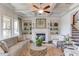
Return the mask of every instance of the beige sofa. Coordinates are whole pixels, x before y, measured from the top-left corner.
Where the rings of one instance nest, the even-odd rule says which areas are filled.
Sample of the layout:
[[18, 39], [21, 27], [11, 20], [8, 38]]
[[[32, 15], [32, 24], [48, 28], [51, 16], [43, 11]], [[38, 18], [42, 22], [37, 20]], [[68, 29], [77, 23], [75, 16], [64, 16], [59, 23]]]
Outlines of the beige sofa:
[[[2, 46], [3, 52], [0, 53], [0, 55], [2, 55], [5, 56], [3, 55], [10, 56], [22, 56], [26, 55], [27, 52], [25, 51], [28, 50], [28, 46], [29, 40], [25, 39], [22, 34], [21, 36], [19, 36], [7, 39], [0, 41], [0, 43], [3, 42], [5, 42], [5, 48], [3, 45], [3, 48]], [[1, 48], [1, 43], [0, 46]], [[4, 43], [3, 44], [4, 46]], [[4, 50], [5, 50], [6, 51], [4, 51]]]

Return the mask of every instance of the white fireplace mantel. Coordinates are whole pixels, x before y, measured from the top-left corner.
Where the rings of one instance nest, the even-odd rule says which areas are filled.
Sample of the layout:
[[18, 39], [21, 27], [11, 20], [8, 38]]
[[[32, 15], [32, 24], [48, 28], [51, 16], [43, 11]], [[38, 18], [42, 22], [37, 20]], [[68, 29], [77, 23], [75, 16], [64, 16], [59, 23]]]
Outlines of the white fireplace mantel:
[[36, 34], [39, 33], [44, 33], [46, 37], [45, 36], [45, 40], [47, 43], [50, 39], [49, 35], [50, 37], [50, 33], [48, 29], [33, 29], [32, 32], [32, 41], [35, 41], [36, 39]]

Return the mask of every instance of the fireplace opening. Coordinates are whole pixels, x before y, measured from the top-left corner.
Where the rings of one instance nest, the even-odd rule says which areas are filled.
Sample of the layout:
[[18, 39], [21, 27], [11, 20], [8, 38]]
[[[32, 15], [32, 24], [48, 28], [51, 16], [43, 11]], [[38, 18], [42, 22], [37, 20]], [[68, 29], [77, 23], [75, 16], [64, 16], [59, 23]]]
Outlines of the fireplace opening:
[[37, 37], [41, 37], [43, 40], [44, 42], [45, 40], [45, 34], [43, 33], [37, 33], [36, 35]]

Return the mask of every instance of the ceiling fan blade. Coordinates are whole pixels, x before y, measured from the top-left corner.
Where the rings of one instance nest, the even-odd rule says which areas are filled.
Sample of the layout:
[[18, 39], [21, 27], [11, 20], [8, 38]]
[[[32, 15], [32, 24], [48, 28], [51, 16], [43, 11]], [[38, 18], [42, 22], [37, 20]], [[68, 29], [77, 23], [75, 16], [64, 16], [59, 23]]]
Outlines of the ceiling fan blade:
[[35, 12], [37, 11], [33, 11], [31, 12]]
[[37, 10], [32, 10], [32, 12], [35, 12], [39, 10]]
[[40, 8], [35, 5], [32, 6], [38, 9]]
[[47, 6], [43, 8], [44, 10], [50, 8], [49, 4], [48, 6]]
[[45, 11], [43, 12], [50, 13], [50, 11], [49, 11]]

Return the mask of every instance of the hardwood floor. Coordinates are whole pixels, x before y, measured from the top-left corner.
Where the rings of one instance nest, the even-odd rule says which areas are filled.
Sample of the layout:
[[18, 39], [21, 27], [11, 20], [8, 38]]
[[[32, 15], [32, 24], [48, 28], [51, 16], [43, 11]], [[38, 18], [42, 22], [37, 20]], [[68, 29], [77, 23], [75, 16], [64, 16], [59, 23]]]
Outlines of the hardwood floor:
[[60, 56], [64, 55], [63, 51], [60, 49], [50, 46], [48, 46], [48, 51], [47, 56]]
[[[64, 54], [62, 50], [63, 49], [56, 48], [52, 46], [54, 45], [50, 44], [45, 44], [45, 45], [47, 48], [47, 52], [46, 56], [63, 56]], [[26, 56], [32, 56], [30, 54], [30, 50], [31, 44], [29, 42], [29, 45]]]

